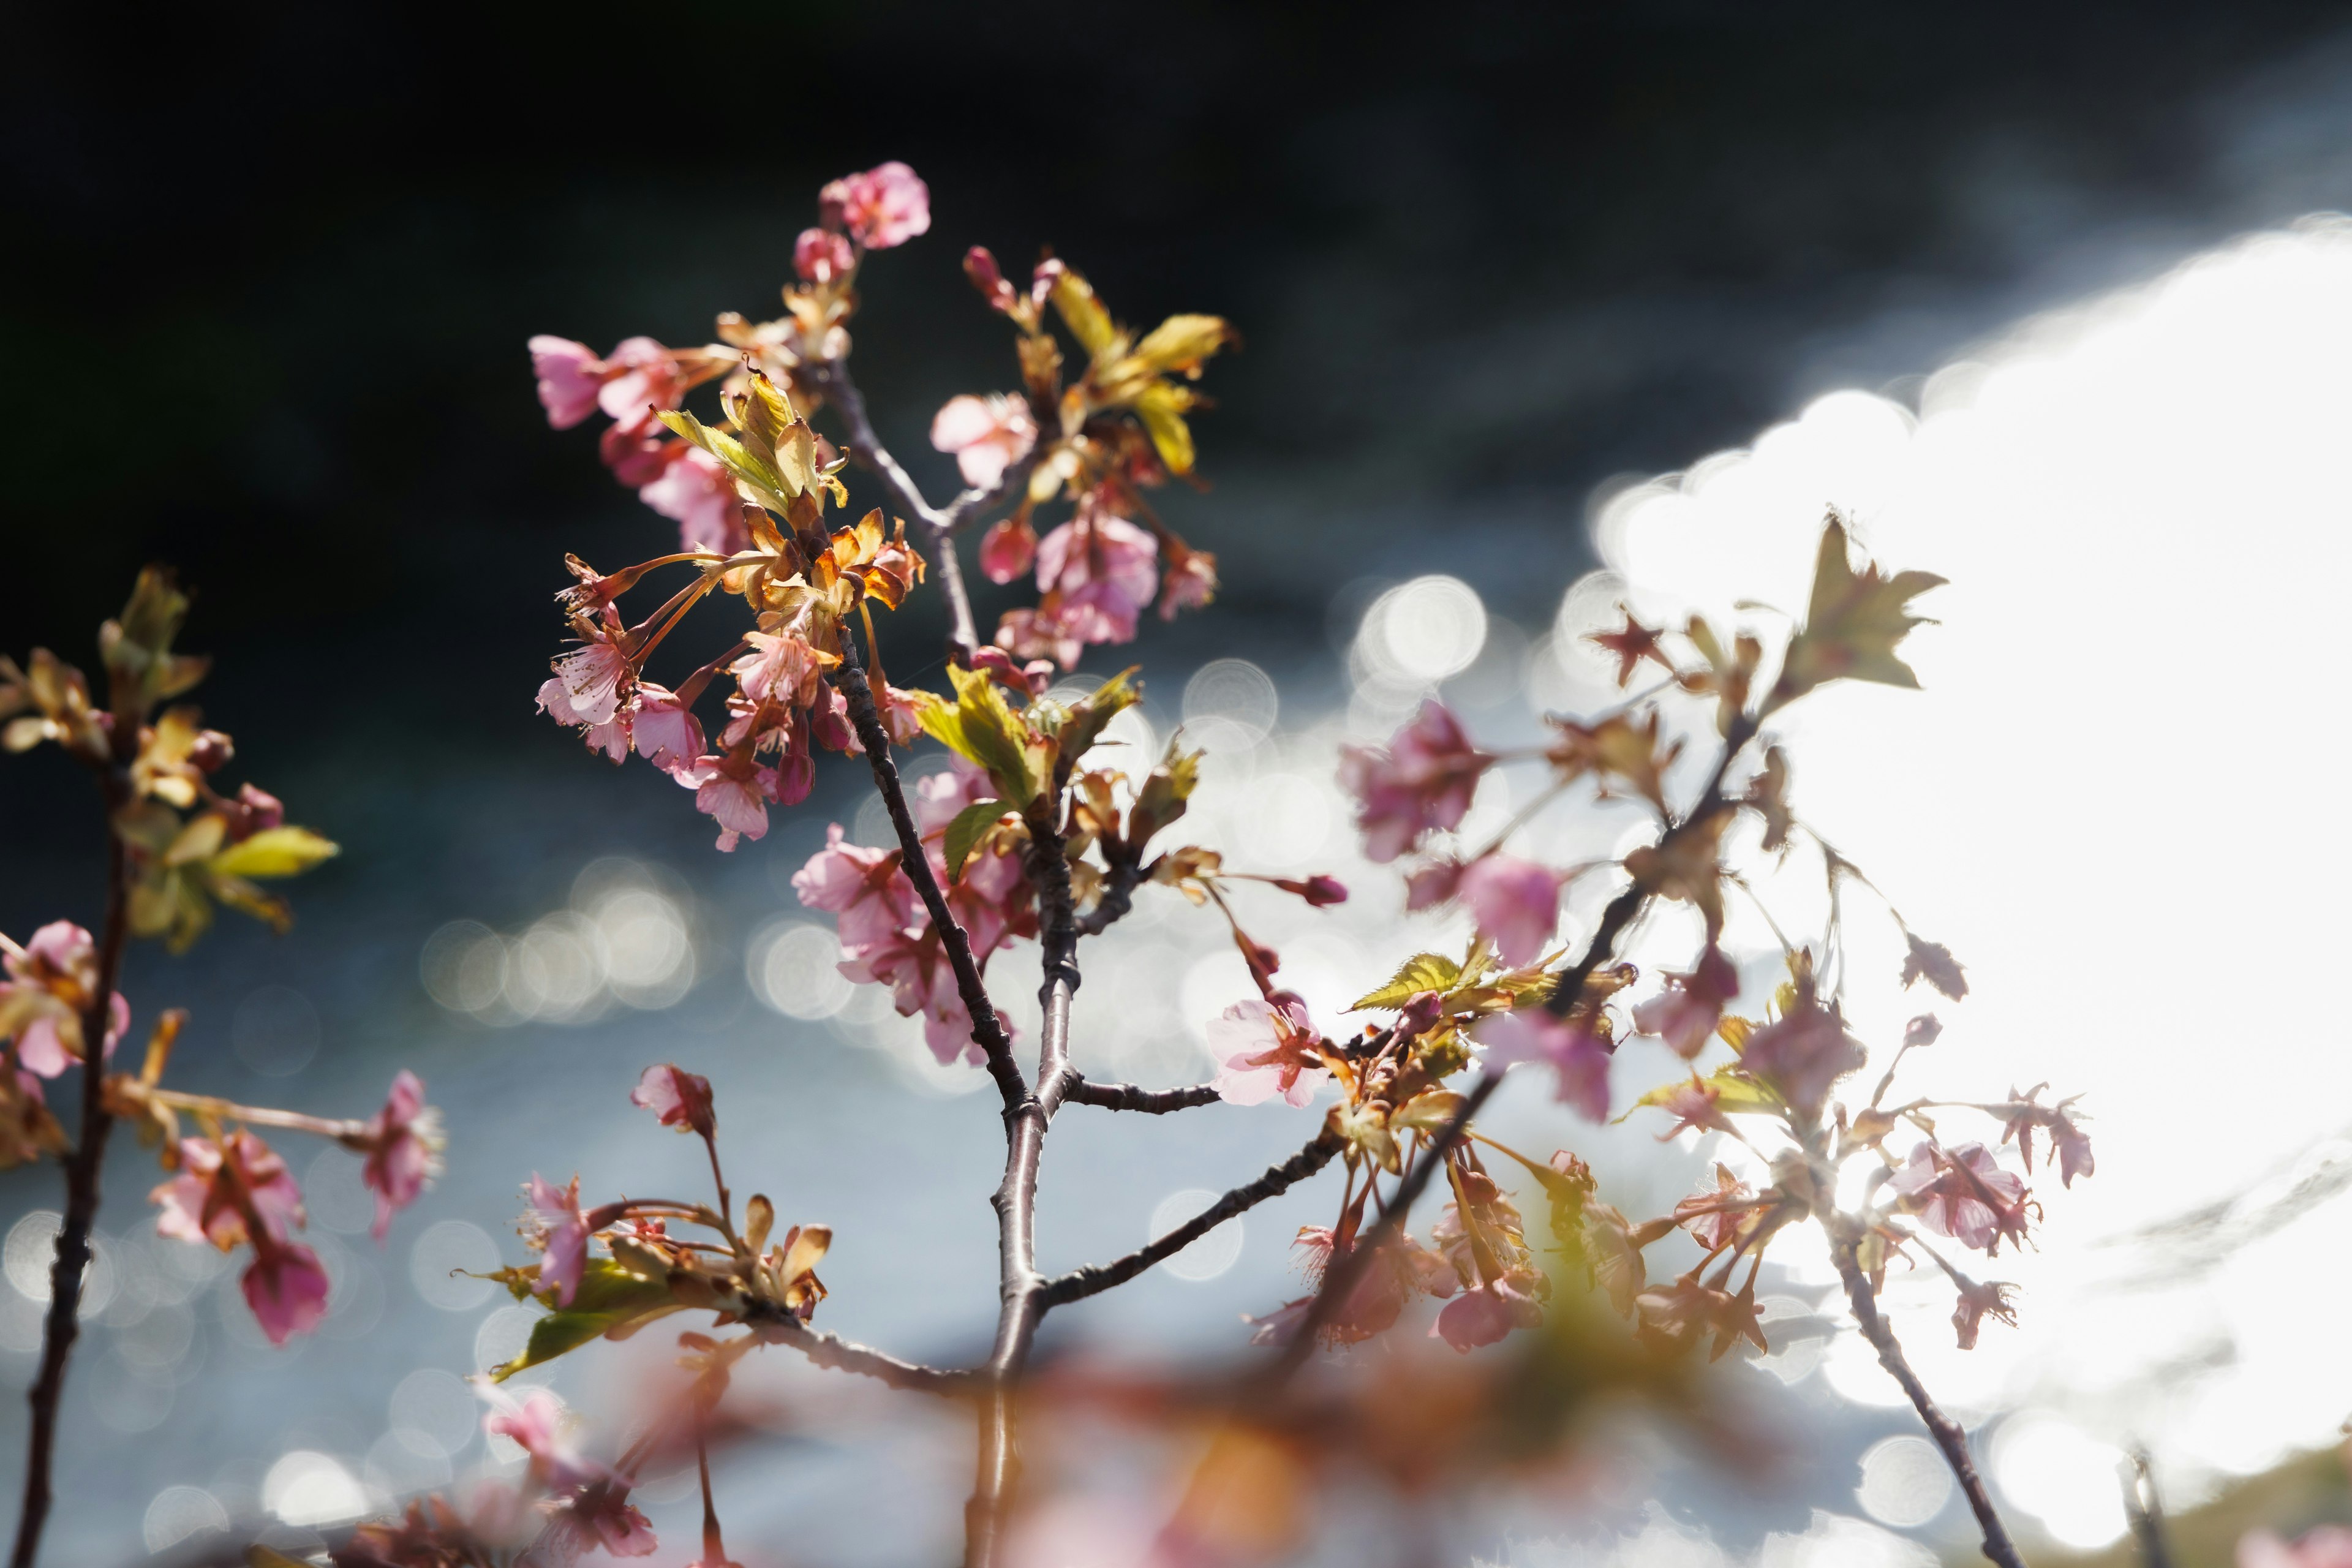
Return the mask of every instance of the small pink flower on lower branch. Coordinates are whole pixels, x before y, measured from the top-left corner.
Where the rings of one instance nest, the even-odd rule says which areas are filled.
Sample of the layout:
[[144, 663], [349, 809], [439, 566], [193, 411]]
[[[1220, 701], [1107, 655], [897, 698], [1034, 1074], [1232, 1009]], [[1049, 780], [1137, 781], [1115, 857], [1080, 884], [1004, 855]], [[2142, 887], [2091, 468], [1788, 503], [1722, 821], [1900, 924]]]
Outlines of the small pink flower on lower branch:
[[1613, 1047], [1580, 1022], [1557, 1017], [1540, 1005], [1491, 1016], [1473, 1032], [1487, 1048], [1489, 1062], [1506, 1068], [1524, 1062], [1543, 1062], [1555, 1068], [1559, 1079], [1558, 1098], [1594, 1121], [1606, 1121], [1610, 1101], [1609, 1070]]
[[900, 868], [898, 851], [870, 848], [845, 843], [840, 824], [829, 824], [826, 847], [815, 854], [792, 879], [792, 886], [804, 906], [835, 913], [844, 951], [866, 949], [919, 923], [917, 892]]
[[1541, 1302], [1529, 1289], [1535, 1271], [1524, 1269], [1461, 1293], [1442, 1310], [1430, 1331], [1430, 1337], [1442, 1338], [1459, 1353], [1497, 1342], [1516, 1330], [1538, 1328], [1543, 1321]]
[[616, 1479], [610, 1468], [580, 1454], [562, 1431], [564, 1407], [552, 1394], [535, 1390], [520, 1401], [485, 1379], [476, 1379], [477, 1389], [492, 1408], [482, 1423], [488, 1436], [508, 1437], [523, 1448], [532, 1479], [551, 1490], [564, 1491]]
[[1276, 1006], [1254, 997], [1228, 1007], [1208, 1028], [1210, 1052], [1223, 1063], [1214, 1081], [1221, 1099], [1240, 1105], [1255, 1105], [1278, 1095], [1289, 1105], [1305, 1107], [1329, 1073], [1319, 1048], [1320, 1042], [1303, 1005], [1292, 1000]]
[[2023, 1179], [2000, 1167], [1993, 1154], [1979, 1142], [1969, 1142], [1948, 1150], [1930, 1140], [1915, 1146], [1906, 1164], [1894, 1174], [1888, 1184], [1930, 1230], [1993, 1255], [2003, 1238], [2022, 1239], [2027, 1228], [2027, 1211], [2032, 1205]]
[[1035, 557], [1037, 537], [1026, 518], [1017, 515], [1000, 520], [984, 533], [980, 549], [980, 562], [984, 575], [996, 584], [1010, 584], [1030, 570]]
[[217, 1141], [191, 1137], [181, 1141], [179, 1154], [180, 1175], [153, 1188], [150, 1198], [163, 1206], [156, 1225], [159, 1236], [191, 1241], [208, 1241], [225, 1252], [242, 1242], [285, 1241], [292, 1229], [306, 1223], [299, 1190], [282, 1159], [256, 1135], [239, 1129]]
[[366, 1152], [362, 1180], [375, 1194], [376, 1216], [371, 1232], [377, 1241], [384, 1239], [394, 1214], [411, 1204], [443, 1170], [442, 1152], [446, 1145], [438, 1110], [424, 1102], [424, 1086], [413, 1072], [404, 1069], [396, 1076], [383, 1107], [368, 1122], [361, 1136]]
[[578, 1205], [578, 1178], [575, 1174], [567, 1187], [557, 1188], [534, 1173], [526, 1188], [528, 1208], [520, 1227], [528, 1244], [543, 1254], [537, 1279], [540, 1289], [551, 1294], [559, 1306], [570, 1306], [586, 1266], [588, 1240], [594, 1227]]
[[542, 333], [530, 339], [527, 346], [531, 355], [539, 395], [552, 427], [562, 430], [578, 425], [595, 410], [607, 367], [583, 343]]
[[1357, 826], [1365, 836], [1367, 858], [1384, 864], [1413, 847], [1427, 832], [1457, 827], [1467, 811], [1481, 776], [1496, 759], [1473, 748], [1455, 717], [1441, 704], [1430, 700], [1384, 748], [1342, 748], [1339, 781], [1359, 801]]

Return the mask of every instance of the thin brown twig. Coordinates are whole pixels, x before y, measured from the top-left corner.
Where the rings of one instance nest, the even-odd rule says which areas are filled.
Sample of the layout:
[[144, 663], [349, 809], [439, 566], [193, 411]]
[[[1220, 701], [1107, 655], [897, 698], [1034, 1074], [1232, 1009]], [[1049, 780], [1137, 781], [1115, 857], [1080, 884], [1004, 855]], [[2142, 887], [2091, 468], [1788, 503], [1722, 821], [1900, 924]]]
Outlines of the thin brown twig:
[[1984, 1555], [2001, 1568], [2026, 1568], [1992, 1501], [1969, 1454], [1965, 1429], [1940, 1409], [1911, 1367], [1896, 1338], [1877, 1308], [1874, 1292], [1857, 1258], [1858, 1237], [1832, 1231], [1832, 1254], [1859, 1328], [1885, 1368], [1908, 1396], [1959, 1483], [1979, 1522]]
[[[866, 674], [854, 656], [834, 671], [829, 679], [844, 697], [901, 846], [901, 867], [921, 899], [956, 976], [959, 993], [973, 1022], [973, 1039], [982, 1047], [988, 1069], [999, 1087], [1008, 1124], [1034, 1099], [1013, 1057], [1011, 1042], [987, 993], [968, 935], [953, 917], [929, 866], [919, 830], [912, 820]], [[853, 632], [845, 625], [843, 636], [856, 654]]]
[[793, 1318], [754, 1321], [750, 1325], [761, 1339], [799, 1350], [813, 1364], [869, 1377], [897, 1389], [950, 1396], [969, 1393], [976, 1379], [970, 1371], [939, 1368], [907, 1361], [807, 1326]]
[[39, 1373], [27, 1395], [32, 1411], [22, 1507], [11, 1560], [12, 1568], [32, 1568], [53, 1500], [51, 1479], [57, 1426], [67, 1364], [77, 1337], [83, 1280], [91, 1257], [89, 1237], [100, 1199], [100, 1169], [112, 1121], [100, 1086], [110, 1014], [127, 938], [130, 873], [127, 849], [111, 819], [131, 794], [127, 752], [136, 742], [136, 727], [117, 726], [113, 761], [100, 773], [108, 830], [108, 893], [98, 954], [97, 984], [81, 1018], [83, 1057], [79, 1141], [65, 1161], [67, 1197], [51, 1272], [52, 1290]]
[[1159, 1114], [1215, 1103], [1223, 1098], [1215, 1084], [1202, 1084], [1153, 1091], [1128, 1083], [1099, 1083], [1072, 1073], [1064, 1099], [1067, 1103], [1081, 1103], [1111, 1110]]
[[1221, 1224], [1279, 1194], [1324, 1168], [1341, 1150], [1341, 1141], [1327, 1130], [1288, 1159], [1270, 1168], [1255, 1181], [1227, 1192], [1194, 1217], [1139, 1249], [1108, 1264], [1086, 1266], [1046, 1282], [1045, 1294], [1048, 1306], [1058, 1306], [1089, 1297], [1126, 1282], [1188, 1247]]

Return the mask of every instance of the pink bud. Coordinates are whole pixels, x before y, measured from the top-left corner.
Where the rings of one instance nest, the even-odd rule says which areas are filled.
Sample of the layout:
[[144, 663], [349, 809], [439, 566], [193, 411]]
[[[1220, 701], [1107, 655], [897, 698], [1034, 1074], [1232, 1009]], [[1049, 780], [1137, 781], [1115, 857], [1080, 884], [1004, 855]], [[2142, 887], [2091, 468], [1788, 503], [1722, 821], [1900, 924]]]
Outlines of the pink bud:
[[983, 538], [979, 557], [983, 574], [996, 584], [1011, 584], [1028, 572], [1033, 563], [1037, 542], [1034, 531], [1024, 519], [1010, 516], [993, 524]]
[[793, 250], [794, 268], [803, 280], [822, 285], [847, 276], [856, 262], [853, 249], [845, 236], [824, 228], [814, 227], [803, 231], [796, 238]]

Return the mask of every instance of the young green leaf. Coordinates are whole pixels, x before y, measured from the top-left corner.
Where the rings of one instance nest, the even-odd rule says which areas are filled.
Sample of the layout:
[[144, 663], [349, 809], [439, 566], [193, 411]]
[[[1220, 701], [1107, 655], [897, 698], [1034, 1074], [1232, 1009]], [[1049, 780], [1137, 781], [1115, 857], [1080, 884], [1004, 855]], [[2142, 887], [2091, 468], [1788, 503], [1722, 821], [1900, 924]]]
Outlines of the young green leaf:
[[1460, 976], [1462, 968], [1454, 961], [1439, 954], [1424, 952], [1408, 959], [1387, 984], [1358, 1000], [1349, 1011], [1391, 1009], [1403, 1006], [1412, 996], [1425, 991], [1449, 992]]
[[944, 837], [943, 849], [950, 883], [960, 879], [962, 867], [979, 838], [1005, 815], [1008, 809], [1003, 801], [990, 798], [962, 809], [949, 824]]
[[1773, 706], [1780, 706], [1828, 681], [1844, 678], [1917, 689], [1916, 676], [1894, 652], [1912, 626], [1928, 622], [1908, 612], [1908, 601], [1947, 580], [1927, 572], [1906, 571], [1885, 578], [1874, 563], [1855, 573], [1849, 560], [1847, 532], [1834, 513], [1823, 531], [1805, 626], [1791, 639], [1773, 696]]

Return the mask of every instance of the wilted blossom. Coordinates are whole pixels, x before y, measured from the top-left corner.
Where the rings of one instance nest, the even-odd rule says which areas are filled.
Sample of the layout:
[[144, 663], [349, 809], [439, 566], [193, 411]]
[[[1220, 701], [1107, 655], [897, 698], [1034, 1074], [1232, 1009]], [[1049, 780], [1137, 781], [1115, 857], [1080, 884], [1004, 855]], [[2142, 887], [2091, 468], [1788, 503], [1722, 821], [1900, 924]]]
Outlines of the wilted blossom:
[[1791, 1104], [1809, 1114], [1819, 1110], [1836, 1079], [1864, 1065], [1866, 1056], [1861, 1045], [1848, 1033], [1836, 1009], [1822, 1007], [1807, 992], [1786, 1016], [1756, 1031], [1748, 1040], [1740, 1062], [1748, 1071], [1770, 1080]]
[[1543, 1062], [1554, 1067], [1559, 1076], [1557, 1098], [1595, 1122], [1606, 1120], [1610, 1102], [1609, 1068], [1612, 1052], [1609, 1044], [1580, 1023], [1558, 1017], [1540, 1005], [1490, 1016], [1475, 1030], [1475, 1037], [1487, 1047], [1487, 1061], [1505, 1068], [1523, 1062]]
[[1291, 999], [1278, 1006], [1254, 997], [1229, 1006], [1208, 1028], [1209, 1050], [1222, 1064], [1214, 1080], [1219, 1094], [1226, 1102], [1254, 1106], [1277, 1095], [1291, 1106], [1306, 1106], [1328, 1073], [1303, 1004]]
[[667, 1063], [646, 1068], [630, 1096], [631, 1103], [654, 1111], [660, 1124], [708, 1138], [715, 1132], [715, 1115], [709, 1080]]
[[1953, 1320], [1959, 1349], [1973, 1349], [1978, 1342], [1982, 1321], [1988, 1316], [2012, 1326], [2016, 1323], [2015, 1311], [2008, 1298], [2018, 1287], [2005, 1282], [1994, 1281], [1981, 1283], [1963, 1279], [1960, 1282]]
[[1389, 862], [1413, 847], [1428, 831], [1455, 828], [1468, 810], [1480, 776], [1496, 759], [1472, 747], [1454, 715], [1434, 700], [1425, 701], [1415, 718], [1397, 732], [1386, 748], [1342, 748], [1340, 772], [1341, 785], [1359, 799], [1357, 825], [1366, 837], [1366, 855], [1375, 862]]
[[442, 1173], [445, 1142], [437, 1110], [424, 1103], [424, 1085], [413, 1072], [404, 1069], [397, 1074], [383, 1108], [366, 1123], [362, 1138], [367, 1152], [362, 1169], [362, 1181], [375, 1194], [376, 1214], [372, 1235], [380, 1242], [385, 1237], [394, 1214], [414, 1202], [426, 1185]]
[[1011, 466], [1027, 457], [1035, 445], [1038, 430], [1025, 397], [991, 393], [986, 397], [962, 394], [950, 399], [935, 415], [929, 437], [936, 450], [955, 456], [964, 484], [981, 490], [993, 489]]
[[1711, 942], [1705, 947], [1692, 973], [1664, 974], [1665, 989], [1658, 995], [1633, 1008], [1634, 1026], [1643, 1033], [1658, 1037], [1685, 1059], [1696, 1058], [1720, 1023], [1724, 1005], [1738, 994], [1738, 972], [1717, 947]]
[[847, 276], [855, 264], [855, 254], [849, 240], [840, 233], [821, 227], [813, 227], [803, 230], [797, 237], [793, 250], [795, 273], [805, 281], [824, 286]]
[[1995, 1254], [2001, 1237], [2022, 1237], [2025, 1228], [2026, 1186], [2021, 1177], [2000, 1168], [1994, 1155], [1980, 1142], [1969, 1142], [1947, 1150], [1929, 1140], [1915, 1146], [1906, 1163], [1894, 1173], [1889, 1184], [1932, 1231], [1958, 1240], [1964, 1246]]
[[820, 190], [819, 205], [827, 227], [845, 229], [853, 240], [869, 250], [894, 247], [928, 231], [930, 223], [928, 187], [904, 162], [890, 161], [873, 169], [831, 181]]
[[1559, 894], [1567, 875], [1533, 862], [1496, 854], [1484, 857], [1463, 868], [1454, 892], [1473, 913], [1479, 931], [1491, 939], [1504, 962], [1516, 967], [1532, 963], [1539, 955], [1558, 927]]

